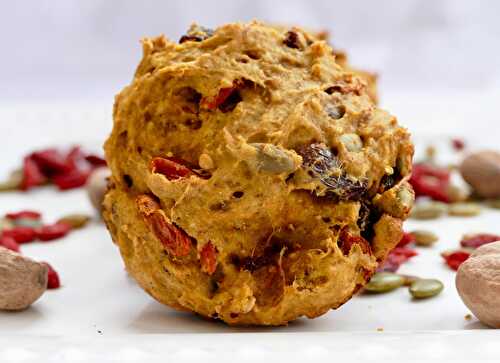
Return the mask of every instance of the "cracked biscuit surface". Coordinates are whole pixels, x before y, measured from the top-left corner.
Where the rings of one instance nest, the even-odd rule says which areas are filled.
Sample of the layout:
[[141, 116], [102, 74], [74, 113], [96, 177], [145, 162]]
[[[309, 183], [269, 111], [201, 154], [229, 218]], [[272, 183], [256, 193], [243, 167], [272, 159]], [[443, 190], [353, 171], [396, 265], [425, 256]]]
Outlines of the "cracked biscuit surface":
[[106, 156], [112, 175], [104, 204], [103, 216], [114, 241], [118, 246], [128, 271], [149, 294], [166, 305], [236, 324], [282, 325], [301, 316], [316, 317], [341, 305], [363, 286], [401, 237], [401, 225], [413, 204], [413, 192], [407, 182], [410, 173], [413, 150], [408, 131], [398, 125], [396, 118], [376, 107], [368, 93], [365, 81], [337, 64], [331, 48], [323, 41], [297, 28], [287, 30], [255, 22], [223, 25], [214, 31], [195, 26], [176, 44], [162, 37], [143, 40], [143, 57], [132, 82], [115, 97], [113, 130], [105, 145]]

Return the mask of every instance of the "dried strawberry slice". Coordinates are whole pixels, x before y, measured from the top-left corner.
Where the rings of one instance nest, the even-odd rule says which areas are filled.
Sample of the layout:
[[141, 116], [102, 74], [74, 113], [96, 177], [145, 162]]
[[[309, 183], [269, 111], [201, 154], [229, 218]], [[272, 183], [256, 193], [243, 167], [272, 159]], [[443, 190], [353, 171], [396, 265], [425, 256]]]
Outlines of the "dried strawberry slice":
[[49, 263], [44, 262], [42, 263], [48, 267], [48, 277], [47, 288], [50, 289], [56, 289], [60, 287], [61, 286], [60, 281], [59, 275], [58, 274]]
[[0, 236], [0, 246], [4, 247], [15, 252], [20, 252], [20, 247], [19, 245], [14, 238], [11, 238], [13, 237], [2, 235], [4, 236]]
[[23, 178], [21, 184], [20, 189], [25, 191], [30, 189], [33, 187], [41, 185], [46, 182], [46, 178], [43, 174], [35, 160], [29, 156], [24, 158], [23, 165]]
[[491, 243], [493, 242], [500, 241], [500, 237], [499, 235], [489, 234], [476, 234], [474, 235], [468, 236], [462, 239], [460, 243], [462, 247], [477, 248], [485, 244]]
[[35, 161], [41, 170], [43, 171], [44, 175], [49, 176], [55, 174], [64, 172], [68, 170], [68, 166], [66, 163], [65, 157], [60, 151], [50, 148], [52, 149], [46, 149], [34, 152], [31, 154], [31, 158]]
[[470, 257], [470, 253], [463, 251], [456, 251], [451, 253], [443, 255], [442, 256], [445, 260], [446, 264], [452, 269], [454, 270], [458, 270], [459, 266], [464, 262]]
[[450, 203], [450, 198], [447, 191], [450, 181], [450, 174], [449, 170], [422, 163], [418, 164], [414, 164], [411, 177], [409, 181], [413, 188], [416, 196], [428, 196], [435, 200]]
[[8, 237], [13, 238], [16, 242], [20, 244], [32, 242], [36, 239], [36, 234], [35, 229], [31, 227], [21, 226], [17, 226], [12, 228], [3, 230], [2, 233], [3, 237]]
[[22, 218], [31, 219], [37, 219], [37, 220], [41, 218], [41, 214], [38, 212], [30, 210], [23, 210], [18, 212], [8, 213], [4, 216], [11, 220], [24, 219]]
[[415, 238], [412, 233], [404, 232], [402, 237], [400, 241], [396, 247], [404, 247], [415, 242]]
[[156, 173], [162, 174], [169, 180], [174, 180], [186, 177], [195, 174], [193, 170], [184, 165], [185, 162], [180, 159], [176, 158], [170, 158], [156, 157], [151, 160], [150, 167], [151, 172]]
[[192, 244], [191, 239], [183, 230], [168, 222], [166, 217], [157, 202], [151, 197], [147, 195], [140, 195], [136, 200], [139, 211], [143, 216], [156, 236], [171, 255], [176, 256], [184, 256], [190, 253]]
[[89, 154], [85, 156], [85, 160], [89, 163], [94, 167], [108, 166], [107, 165], [107, 163], [105, 159], [97, 155], [93, 154]]
[[89, 170], [84, 170], [74, 169], [71, 171], [63, 174], [57, 175], [53, 177], [53, 183], [57, 186], [59, 190], [66, 190], [80, 187], [86, 184], [86, 182], [89, 176], [90, 172]]
[[211, 242], [207, 242], [202, 248], [200, 252], [200, 256], [201, 266], [202, 271], [210, 275], [211, 275], [215, 272], [217, 265], [217, 258], [216, 260], [217, 252], [215, 246]]
[[49, 241], [61, 238], [68, 234], [72, 228], [68, 223], [61, 222], [49, 225], [45, 225], [36, 229], [36, 236], [39, 240], [44, 241]]

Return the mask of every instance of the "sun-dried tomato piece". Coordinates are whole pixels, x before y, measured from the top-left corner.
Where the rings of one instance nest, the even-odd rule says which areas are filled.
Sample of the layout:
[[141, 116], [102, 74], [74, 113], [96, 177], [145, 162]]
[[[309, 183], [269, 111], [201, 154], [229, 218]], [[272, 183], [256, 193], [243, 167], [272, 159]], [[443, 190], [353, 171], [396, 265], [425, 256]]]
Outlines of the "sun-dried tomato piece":
[[431, 165], [422, 163], [418, 164], [414, 164], [412, 174], [409, 181], [413, 188], [417, 197], [422, 196], [427, 196], [435, 200], [447, 203], [451, 202], [448, 190], [450, 183], [450, 174], [449, 170]]
[[359, 200], [365, 193], [367, 189], [366, 182], [353, 179], [342, 170], [342, 162], [334, 155], [330, 149], [323, 145], [319, 144], [312, 144], [298, 149], [297, 153], [302, 156], [303, 161], [302, 168], [306, 170], [311, 177], [316, 178], [326, 187], [326, 197], [336, 197], [342, 200]]
[[61, 238], [68, 234], [72, 230], [71, 226], [67, 223], [61, 222], [57, 223], [40, 227], [35, 230], [37, 238], [42, 241], [49, 241]]
[[61, 286], [60, 281], [59, 275], [58, 274], [51, 265], [46, 262], [41, 262], [48, 267], [48, 277], [47, 288], [50, 289], [56, 289], [60, 287]]
[[169, 180], [174, 180], [190, 176], [195, 174], [194, 171], [186, 166], [182, 162], [178, 162], [182, 159], [174, 158], [170, 158], [156, 157], [151, 160], [150, 167], [151, 173], [158, 173], [163, 175]]
[[156, 236], [171, 255], [180, 257], [189, 254], [191, 249], [192, 243], [191, 238], [182, 230], [168, 221], [164, 213], [160, 208], [159, 204], [151, 197], [147, 195], [140, 195], [136, 200], [137, 207]]
[[0, 237], [0, 246], [6, 248], [15, 252], [20, 252], [20, 247], [19, 245], [14, 238], [13, 238], [9, 236], [3, 235], [1, 236]]
[[404, 247], [415, 242], [415, 238], [413, 235], [413, 234], [407, 232], [403, 232], [403, 235], [400, 241], [397, 246], [398, 247]]
[[9, 237], [13, 238], [16, 242], [20, 244], [27, 243], [34, 241], [36, 238], [36, 233], [34, 228], [25, 226], [15, 226], [15, 227], [8, 229], [3, 230], [2, 233], [3, 236]]
[[23, 165], [23, 176], [21, 184], [20, 189], [25, 191], [30, 189], [33, 187], [41, 185], [46, 182], [46, 178], [43, 174], [35, 160], [29, 156], [24, 158]]
[[214, 245], [210, 242], [207, 242], [202, 248], [200, 252], [200, 257], [201, 267], [202, 271], [210, 275], [211, 275], [215, 272], [217, 265], [217, 251]]
[[15, 220], [24, 218], [29, 219], [37, 219], [37, 220], [41, 218], [41, 214], [38, 212], [30, 210], [21, 210], [23, 211], [8, 213], [4, 216], [11, 220]]
[[489, 234], [484, 234], [480, 233], [482, 234], [476, 234], [464, 237], [461, 241], [460, 243], [462, 247], [477, 248], [485, 244], [491, 243], [493, 242], [500, 241], [500, 237], [499, 235]]
[[366, 241], [363, 237], [350, 235], [348, 231], [344, 228], [341, 232], [338, 241], [338, 245], [341, 250], [345, 256], [349, 255], [352, 247], [356, 244], [360, 246], [363, 253], [371, 254], [371, 247], [368, 241]]
[[458, 250], [458, 251], [453, 252], [441, 255], [445, 260], [446, 264], [452, 269], [456, 271], [457, 269], [458, 271], [459, 266], [470, 257], [470, 253], [463, 251]]
[[89, 154], [85, 156], [85, 160], [89, 163], [94, 167], [108, 166], [107, 165], [107, 163], [105, 159], [97, 155], [93, 154]]
[[65, 155], [60, 152], [60, 151], [53, 148], [49, 148], [31, 153], [31, 157], [37, 164], [46, 176], [50, 176], [57, 173], [62, 173], [68, 171], [68, 164], [67, 166]]
[[74, 169], [69, 172], [63, 174], [57, 175], [53, 177], [53, 183], [57, 186], [59, 190], [66, 190], [80, 187], [86, 184], [86, 182], [90, 174], [90, 170], [84, 170]]

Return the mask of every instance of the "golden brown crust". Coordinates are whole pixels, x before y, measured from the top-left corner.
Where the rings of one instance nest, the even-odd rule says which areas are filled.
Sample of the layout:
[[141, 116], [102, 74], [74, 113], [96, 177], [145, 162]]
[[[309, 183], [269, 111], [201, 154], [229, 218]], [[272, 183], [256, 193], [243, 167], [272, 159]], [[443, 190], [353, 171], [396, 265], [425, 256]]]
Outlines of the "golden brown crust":
[[[149, 294], [164, 304], [221, 319], [230, 324], [280, 325], [301, 316], [316, 317], [344, 303], [362, 286], [400, 238], [402, 219], [406, 218], [413, 194], [403, 203], [394, 190], [404, 185], [410, 173], [413, 148], [406, 130], [398, 126], [395, 118], [377, 108], [369, 97], [365, 82], [336, 63], [331, 47], [298, 28], [285, 31], [256, 22], [245, 24], [227, 24], [211, 32], [195, 27], [179, 45], [162, 37], [143, 40], [144, 55], [132, 83], [115, 98], [113, 132], [104, 146], [113, 181], [104, 203], [104, 218], [129, 271]], [[158, 220], [152, 221], [149, 214], [158, 215]]]

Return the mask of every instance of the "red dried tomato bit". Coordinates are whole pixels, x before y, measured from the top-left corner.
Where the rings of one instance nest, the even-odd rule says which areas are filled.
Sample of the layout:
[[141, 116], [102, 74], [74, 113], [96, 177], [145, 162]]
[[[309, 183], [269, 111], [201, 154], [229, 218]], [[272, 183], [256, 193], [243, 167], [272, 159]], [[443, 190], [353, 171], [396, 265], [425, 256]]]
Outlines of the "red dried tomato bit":
[[168, 222], [166, 217], [160, 207], [159, 203], [157, 202], [151, 197], [147, 195], [139, 195], [136, 200], [137, 207], [157, 238], [158, 238], [165, 248], [167, 252], [174, 256], [180, 257], [189, 254], [192, 246], [191, 238], [183, 231], [174, 225]]
[[415, 242], [415, 238], [411, 233], [405, 232], [404, 232], [402, 237], [400, 241], [397, 245], [396, 247], [404, 247]]
[[21, 210], [23, 211], [8, 213], [4, 216], [11, 220], [24, 219], [22, 218], [31, 219], [35, 219], [37, 220], [41, 218], [41, 214], [38, 212], [31, 210]]
[[94, 167], [108, 166], [107, 165], [107, 163], [105, 159], [97, 155], [93, 154], [89, 154], [85, 156], [85, 160], [89, 163]]
[[460, 243], [462, 247], [477, 248], [485, 244], [491, 243], [493, 242], [500, 241], [500, 237], [499, 235], [489, 234], [474, 234], [476, 235], [466, 236], [466, 237], [462, 239]]
[[465, 147], [465, 143], [463, 139], [457, 138], [453, 138], [451, 141], [453, 149], [456, 151], [462, 151]]
[[37, 186], [44, 184], [46, 182], [46, 178], [40, 169], [36, 161], [30, 156], [24, 158], [23, 165], [23, 176], [21, 184], [20, 189], [25, 191]]
[[47, 288], [50, 289], [56, 289], [60, 287], [61, 286], [60, 281], [60, 279], [58, 273], [54, 270], [52, 266], [46, 262], [42, 263], [48, 267], [48, 279]]
[[86, 184], [86, 182], [90, 174], [90, 170], [73, 169], [69, 172], [63, 174], [57, 175], [53, 177], [53, 183], [57, 186], [59, 190], [66, 190], [80, 187]]
[[15, 252], [20, 252], [20, 247], [18, 243], [17, 243], [15, 239], [9, 236], [2, 235], [1, 237], [0, 235], [0, 246], [6, 248]]
[[150, 165], [150, 169], [152, 173], [158, 173], [163, 175], [169, 180], [174, 180], [186, 177], [195, 174], [193, 170], [184, 165], [185, 162], [181, 159], [175, 158], [170, 158], [156, 157], [152, 159]]
[[371, 254], [371, 248], [369, 242], [364, 239], [363, 237], [359, 236], [353, 236], [348, 233], [345, 227], [341, 232], [339, 237], [338, 244], [341, 250], [345, 256], [349, 255], [351, 248], [357, 243], [361, 248], [363, 253], [367, 253]]
[[431, 165], [421, 163], [413, 165], [413, 171], [409, 181], [413, 188], [417, 197], [422, 196], [427, 196], [435, 200], [447, 203], [451, 202], [447, 191], [450, 183], [450, 174], [449, 170]]
[[200, 252], [200, 257], [201, 267], [202, 271], [208, 274], [208, 275], [212, 275], [215, 271], [217, 266], [217, 252], [215, 246], [211, 242], [207, 242], [202, 248]]
[[458, 271], [459, 266], [470, 257], [470, 253], [463, 251], [456, 251], [451, 253], [443, 255], [442, 256], [445, 260], [446, 264], [452, 269], [456, 271], [457, 269]]
[[49, 241], [61, 238], [68, 234], [72, 230], [71, 226], [67, 223], [61, 222], [57, 223], [40, 227], [35, 230], [37, 238], [42, 241]]
[[20, 244], [27, 243], [31, 242], [35, 240], [37, 236], [34, 228], [25, 226], [15, 226], [15, 227], [8, 229], [3, 230], [2, 233], [3, 236], [13, 238], [16, 242]]
[[64, 172], [68, 170], [68, 166], [66, 163], [65, 156], [59, 151], [55, 149], [51, 148], [33, 152], [30, 157], [35, 161], [45, 176], [51, 176], [51, 175]]

